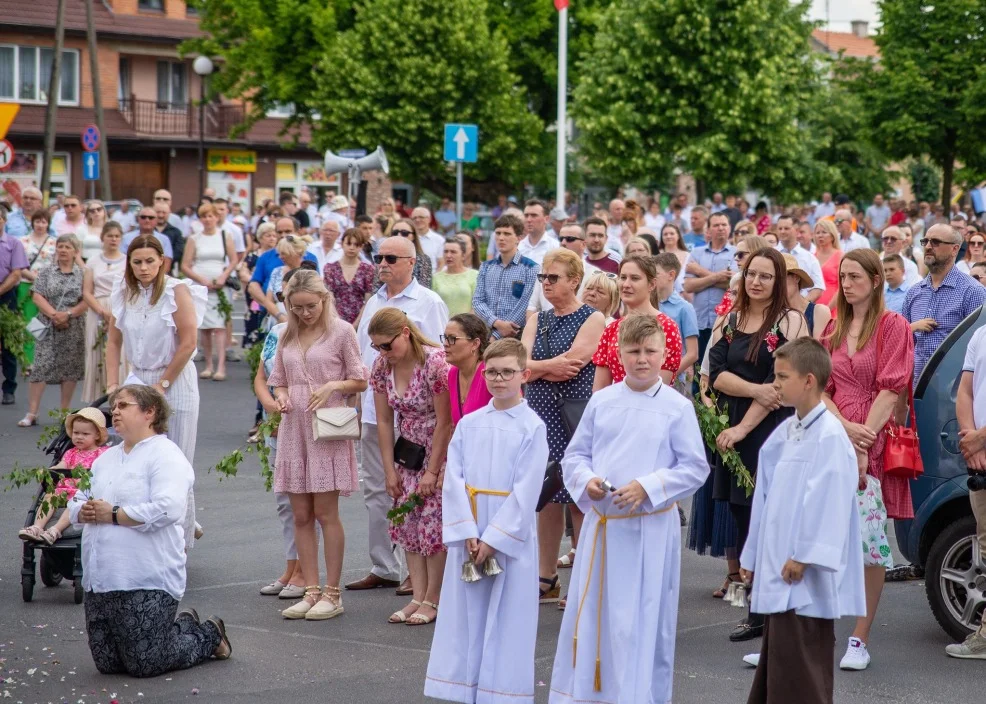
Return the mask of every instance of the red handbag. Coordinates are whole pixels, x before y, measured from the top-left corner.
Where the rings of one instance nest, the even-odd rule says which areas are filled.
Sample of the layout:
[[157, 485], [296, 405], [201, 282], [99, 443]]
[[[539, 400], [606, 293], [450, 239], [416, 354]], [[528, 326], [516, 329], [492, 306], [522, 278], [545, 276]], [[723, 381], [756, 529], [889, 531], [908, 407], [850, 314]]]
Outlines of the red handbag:
[[[910, 426], [906, 427], [897, 424], [892, 414], [885, 427], [886, 439], [883, 455], [884, 469], [885, 476], [902, 477], [908, 479], [916, 479], [924, 473], [923, 461], [921, 457], [919, 440], [916, 429], [916, 419], [914, 407], [912, 380], [907, 383]], [[883, 320], [881, 319], [877, 335], [877, 364], [879, 364], [882, 335]]]

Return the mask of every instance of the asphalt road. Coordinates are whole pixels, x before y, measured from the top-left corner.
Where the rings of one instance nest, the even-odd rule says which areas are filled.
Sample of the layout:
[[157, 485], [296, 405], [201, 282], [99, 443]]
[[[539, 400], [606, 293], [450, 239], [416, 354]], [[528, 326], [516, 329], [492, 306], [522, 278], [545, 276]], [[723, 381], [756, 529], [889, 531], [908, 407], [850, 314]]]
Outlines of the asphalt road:
[[[206, 470], [225, 453], [243, 443], [254, 409], [245, 364], [232, 364], [228, 382], [202, 382], [202, 409], [196, 461], [198, 515], [207, 533], [189, 559], [186, 602], [204, 616], [217, 613], [225, 619], [234, 650], [232, 659], [148, 680], [97, 674], [85, 643], [83, 607], [74, 605], [69, 584], [47, 589], [38, 582], [33, 603], [22, 602], [20, 585], [21, 541], [16, 537], [32, 498], [28, 488], [0, 494], [0, 690], [0, 701], [45, 703], [168, 702], [205, 700], [214, 703], [323, 702], [338, 704], [416, 703], [425, 701], [421, 693], [433, 629], [388, 625], [385, 618], [405, 602], [390, 591], [344, 593], [345, 615], [327, 622], [284, 621], [278, 611], [289, 603], [258, 595], [258, 588], [278, 575], [283, 567], [281, 539], [272, 495], [265, 493], [255, 459], [251, 455], [239, 477], [220, 481]], [[929, 612], [922, 582], [887, 585], [870, 648], [875, 660], [865, 673], [836, 673], [836, 701], [849, 703], [902, 702], [926, 704], [982, 701], [986, 663], [949, 660], [942, 650], [949, 641]], [[740, 657], [760, 644], [730, 644], [725, 636], [743, 612], [709, 596], [724, 577], [725, 563], [684, 551], [674, 690], [675, 702], [700, 703], [745, 701], [753, 673], [742, 665]], [[35, 446], [40, 430], [15, 427], [26, 406], [26, 383], [18, 390], [16, 407], [0, 407], [0, 472], [7, 473], [14, 463], [37, 465], [44, 459]], [[344, 581], [367, 573], [365, 510], [359, 495], [341, 501], [347, 541]], [[552, 606], [541, 608], [537, 649], [538, 702], [547, 702], [547, 686], [562, 614]], [[852, 624], [848, 620], [838, 624], [840, 658]], [[41, 417], [57, 400], [57, 389], [48, 389]]]

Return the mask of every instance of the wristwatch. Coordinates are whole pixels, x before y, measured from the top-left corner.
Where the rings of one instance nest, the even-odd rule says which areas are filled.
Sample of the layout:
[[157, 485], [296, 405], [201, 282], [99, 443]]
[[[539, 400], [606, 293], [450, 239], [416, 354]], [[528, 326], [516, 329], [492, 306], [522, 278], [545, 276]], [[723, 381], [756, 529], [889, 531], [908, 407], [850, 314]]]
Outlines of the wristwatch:
[[115, 525], [119, 525], [118, 518], [118, 513], [120, 506], [116, 505], [112, 507], [112, 523]]
[[159, 381], [162, 387], [162, 388], [166, 390], [170, 388], [171, 384], [170, 380], [164, 379], [163, 379]]

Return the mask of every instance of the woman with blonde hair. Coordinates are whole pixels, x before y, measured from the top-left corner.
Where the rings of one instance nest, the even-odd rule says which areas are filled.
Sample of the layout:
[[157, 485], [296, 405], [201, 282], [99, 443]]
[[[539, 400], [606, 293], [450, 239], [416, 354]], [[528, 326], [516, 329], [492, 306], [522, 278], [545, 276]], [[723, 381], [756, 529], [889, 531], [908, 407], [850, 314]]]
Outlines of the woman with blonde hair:
[[754, 236], [758, 236], [756, 227], [752, 221], [748, 220], [740, 220], [735, 226], [733, 230], [733, 240], [734, 244], [737, 244], [747, 237]]
[[814, 230], [814, 237], [816, 248], [815, 255], [820, 264], [825, 285], [825, 289], [815, 302], [821, 305], [830, 305], [839, 290], [839, 272], [842, 255], [839, 234], [834, 222], [827, 220], [821, 220], [816, 223]]
[[87, 262], [94, 257], [98, 257], [102, 249], [102, 233], [104, 225], [108, 222], [105, 207], [102, 201], [93, 199], [85, 202], [84, 215], [87, 228], [85, 237], [82, 242], [81, 255], [83, 261]]
[[[205, 203], [197, 209], [202, 231], [188, 237], [180, 268], [185, 277], [208, 289], [208, 306], [201, 324], [203, 349], [206, 367], [199, 376], [204, 379], [225, 381], [226, 347], [227, 340], [225, 316], [219, 311], [219, 292], [224, 290], [227, 280], [235, 268], [236, 260], [233, 238], [219, 227], [219, 216], [214, 204]], [[213, 347], [216, 352], [216, 373], [213, 373]]]
[[[278, 430], [274, 483], [274, 492], [288, 494], [293, 514], [299, 564], [307, 586], [302, 600], [282, 612], [286, 619], [327, 620], [344, 613], [339, 585], [345, 548], [345, 536], [338, 510], [339, 495], [348, 496], [358, 488], [357, 464], [353, 439], [314, 439], [313, 418], [318, 409], [346, 407], [348, 398], [366, 389], [366, 376], [354, 328], [336, 314], [331, 295], [317, 271], [299, 270], [294, 272], [284, 293], [288, 320], [278, 345], [268, 385], [274, 388], [274, 397], [282, 417]], [[325, 542], [326, 582], [324, 590], [320, 587], [315, 521], [319, 522]]]
[[613, 321], [613, 317], [620, 305], [620, 299], [615, 277], [601, 271], [597, 271], [589, 276], [581, 296], [582, 302], [590, 306], [603, 314], [607, 325]]
[[[380, 451], [386, 479], [386, 490], [397, 506], [416, 493], [424, 503], [406, 516], [403, 523], [390, 528], [391, 539], [404, 550], [414, 595], [408, 605], [392, 614], [388, 620], [392, 624], [427, 625], [436, 619], [446, 556], [442, 535], [441, 498], [447, 448], [453, 432], [448, 383], [449, 368], [444, 350], [426, 337], [401, 309], [389, 307], [378, 311], [369, 322], [368, 332], [373, 348], [381, 353], [374, 363], [370, 380], [373, 389]], [[395, 439], [395, 412], [398, 420], [398, 435]]]
[[[112, 312], [110, 308], [110, 296], [114, 281], [125, 272], [127, 256], [119, 249], [123, 236], [122, 227], [114, 221], [109, 221], [103, 227], [101, 235], [102, 249], [100, 253], [90, 257], [84, 270], [83, 295], [89, 307], [85, 328], [85, 374], [82, 391], [82, 402], [89, 403], [103, 395], [106, 387], [106, 372], [105, 353]], [[125, 365], [119, 371], [121, 376], [126, 376]]]

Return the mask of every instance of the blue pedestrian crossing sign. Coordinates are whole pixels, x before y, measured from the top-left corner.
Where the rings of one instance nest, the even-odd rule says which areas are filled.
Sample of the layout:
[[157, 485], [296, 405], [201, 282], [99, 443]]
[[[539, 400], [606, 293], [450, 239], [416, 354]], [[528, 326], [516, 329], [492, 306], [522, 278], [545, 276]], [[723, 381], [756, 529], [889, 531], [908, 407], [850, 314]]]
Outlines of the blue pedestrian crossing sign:
[[88, 152], [83, 157], [83, 175], [85, 181], [96, 181], [100, 179], [100, 156], [99, 152]]
[[444, 134], [444, 160], [452, 162], [458, 162], [473, 163], [477, 161], [478, 153], [478, 127], [475, 125], [450, 123], [445, 125]]

